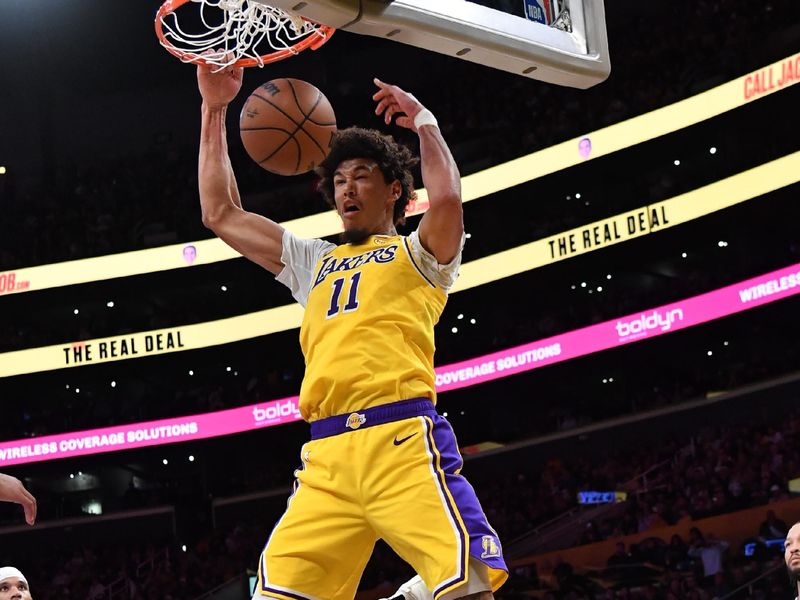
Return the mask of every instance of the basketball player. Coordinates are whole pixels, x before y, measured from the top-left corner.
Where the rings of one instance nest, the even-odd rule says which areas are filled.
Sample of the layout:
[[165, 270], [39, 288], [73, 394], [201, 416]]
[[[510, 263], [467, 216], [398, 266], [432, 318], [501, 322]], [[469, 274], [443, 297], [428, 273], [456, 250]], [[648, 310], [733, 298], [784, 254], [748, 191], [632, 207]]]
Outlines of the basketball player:
[[215, 74], [203, 66], [198, 68], [198, 84], [202, 96], [199, 189], [204, 224], [230, 246], [276, 275], [306, 309], [299, 337], [307, 365], [300, 395], [300, 411], [311, 426], [311, 441], [303, 446], [294, 492], [284, 515], [274, 528], [260, 559], [257, 598], [352, 600], [376, 539], [382, 538], [421, 575], [398, 590], [398, 599], [489, 599], [508, 576], [499, 540], [487, 521], [472, 487], [459, 473], [463, 463], [451, 427], [434, 409], [433, 331], [457, 275], [464, 237], [459, 173], [433, 115], [410, 94], [376, 79], [376, 115], [419, 134], [422, 174], [431, 205], [416, 231], [407, 237], [398, 235], [395, 226], [403, 222], [406, 205], [415, 198], [411, 169], [420, 159], [378, 131], [354, 128], [338, 131], [328, 156], [318, 168], [319, 189], [343, 220], [343, 244], [299, 239], [273, 221], [243, 210], [227, 151], [225, 121], [226, 109], [241, 87], [242, 69], [227, 69]]
[[14, 502], [22, 505], [25, 515], [26, 522], [30, 525], [34, 525], [37, 509], [37, 504], [36, 500], [17, 478], [0, 473], [0, 501]]
[[32, 600], [32, 598], [27, 580], [21, 572], [14, 567], [7, 566], [0, 568], [0, 600]]
[[785, 544], [785, 562], [790, 581], [797, 595], [796, 598], [800, 596], [800, 521], [794, 524], [790, 529], [786, 537]]

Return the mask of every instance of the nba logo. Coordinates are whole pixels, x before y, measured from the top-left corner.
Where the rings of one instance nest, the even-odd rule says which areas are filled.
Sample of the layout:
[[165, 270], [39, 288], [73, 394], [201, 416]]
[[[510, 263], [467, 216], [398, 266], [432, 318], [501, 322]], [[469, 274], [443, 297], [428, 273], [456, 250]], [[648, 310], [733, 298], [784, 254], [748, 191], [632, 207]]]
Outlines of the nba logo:
[[524, 5], [525, 15], [527, 19], [543, 24], [548, 25], [552, 24], [555, 19], [553, 0], [524, 0]]
[[346, 423], [346, 427], [354, 430], [359, 428], [363, 424], [366, 422], [366, 418], [363, 414], [353, 413], [348, 416]]
[[499, 546], [494, 537], [485, 534], [482, 538], [482, 549], [481, 558], [500, 557], [500, 551]]

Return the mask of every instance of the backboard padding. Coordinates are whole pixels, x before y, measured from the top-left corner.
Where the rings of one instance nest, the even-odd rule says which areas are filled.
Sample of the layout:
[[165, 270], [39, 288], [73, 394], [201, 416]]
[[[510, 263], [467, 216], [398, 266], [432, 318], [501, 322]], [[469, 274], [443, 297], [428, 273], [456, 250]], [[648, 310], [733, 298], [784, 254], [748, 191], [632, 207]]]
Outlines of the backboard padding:
[[393, 40], [536, 79], [570, 87], [587, 88], [606, 79], [610, 71], [603, 0], [568, 0], [566, 4], [573, 30], [565, 31], [465, 0], [321, 0], [305, 2], [294, 0], [254, 0], [270, 4], [346, 31]]

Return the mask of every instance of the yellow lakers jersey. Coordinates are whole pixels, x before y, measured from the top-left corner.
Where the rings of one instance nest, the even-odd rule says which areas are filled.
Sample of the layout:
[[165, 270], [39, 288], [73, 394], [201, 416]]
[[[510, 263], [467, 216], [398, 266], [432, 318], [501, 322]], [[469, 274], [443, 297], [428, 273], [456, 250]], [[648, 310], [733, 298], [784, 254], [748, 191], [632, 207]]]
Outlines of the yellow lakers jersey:
[[426, 277], [415, 262], [407, 237], [375, 235], [358, 245], [347, 244], [335, 247], [316, 263], [300, 334], [300, 342], [305, 358], [306, 370], [300, 393], [300, 411], [307, 421], [351, 412], [403, 399], [425, 397], [435, 401], [433, 358], [434, 354], [434, 328], [445, 306], [447, 293]]

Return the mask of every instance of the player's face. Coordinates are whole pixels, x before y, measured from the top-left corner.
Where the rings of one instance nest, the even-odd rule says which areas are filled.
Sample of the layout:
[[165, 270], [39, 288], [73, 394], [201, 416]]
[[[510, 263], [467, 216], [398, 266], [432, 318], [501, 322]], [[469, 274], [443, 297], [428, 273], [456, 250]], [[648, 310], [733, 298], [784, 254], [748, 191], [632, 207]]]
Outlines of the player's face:
[[797, 581], [800, 576], [800, 523], [793, 526], [788, 533], [785, 542], [785, 552], [784, 557], [787, 570], [793, 581]]
[[31, 595], [27, 585], [25, 582], [15, 577], [10, 577], [0, 582], [0, 600], [31, 600]]
[[365, 236], [374, 233], [381, 233], [393, 225], [393, 206], [400, 194], [400, 182], [386, 183], [379, 167], [374, 161], [366, 159], [348, 159], [339, 164], [333, 176], [334, 194], [337, 212], [341, 216], [345, 232], [361, 232]]

